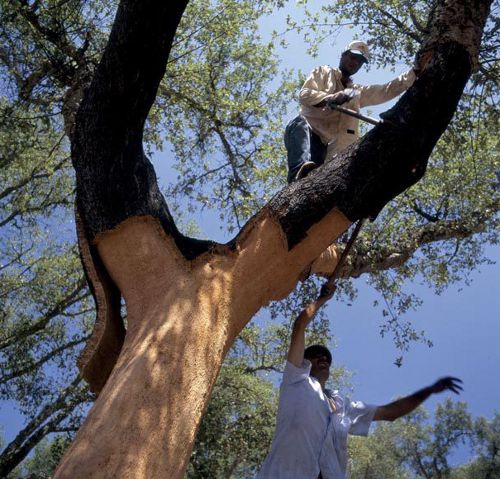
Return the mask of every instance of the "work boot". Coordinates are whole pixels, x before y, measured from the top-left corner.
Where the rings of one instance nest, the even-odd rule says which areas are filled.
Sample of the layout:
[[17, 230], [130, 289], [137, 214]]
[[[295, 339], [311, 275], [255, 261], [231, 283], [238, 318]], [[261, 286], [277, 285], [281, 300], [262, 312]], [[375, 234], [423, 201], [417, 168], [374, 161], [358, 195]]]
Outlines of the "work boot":
[[313, 169], [317, 168], [317, 164], [311, 161], [305, 161], [301, 166], [296, 175], [295, 179], [296, 181], [301, 179], [308, 175]]

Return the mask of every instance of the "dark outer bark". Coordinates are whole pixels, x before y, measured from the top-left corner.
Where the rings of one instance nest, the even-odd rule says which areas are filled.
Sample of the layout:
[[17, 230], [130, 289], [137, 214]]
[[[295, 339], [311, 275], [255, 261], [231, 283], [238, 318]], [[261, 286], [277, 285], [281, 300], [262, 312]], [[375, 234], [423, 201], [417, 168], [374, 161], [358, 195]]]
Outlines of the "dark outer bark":
[[469, 56], [464, 47], [455, 43], [448, 43], [437, 47], [434, 62], [402, 97], [392, 109], [382, 115], [385, 122], [375, 127], [357, 143], [300, 181], [292, 184], [273, 198], [269, 204], [269, 208], [280, 223], [288, 239], [290, 249], [300, 242], [308, 229], [322, 218], [333, 208], [339, 208], [352, 222], [361, 218], [376, 217], [385, 204], [419, 180], [425, 172], [428, 160], [433, 148], [451, 119], [471, 72]]
[[184, 0], [169, 2], [161, 0], [121, 0], [106, 49], [89, 88], [86, 92], [76, 117], [76, 124], [72, 145], [72, 160], [76, 171], [78, 208], [82, 215], [87, 232], [91, 240], [99, 233], [110, 229], [131, 216], [151, 215], [160, 219], [167, 233], [172, 235], [185, 256], [192, 257], [210, 248], [210, 243], [185, 238], [177, 229], [158, 186], [154, 169], [143, 151], [142, 140], [144, 123], [155, 97], [158, 86], [164, 74], [174, 35], [181, 17], [188, 2]]
[[[185, 238], [177, 229], [157, 185], [155, 173], [142, 148], [142, 133], [145, 119], [152, 103], [164, 71], [175, 30], [188, 0], [173, 4], [151, 0], [140, 1], [122, 0], [109, 42], [95, 76], [78, 113], [72, 152], [77, 176], [77, 201], [90, 241], [99, 233], [109, 230], [131, 216], [152, 215], [160, 220], [167, 234], [171, 235], [184, 256], [190, 259], [211, 248], [214, 243]], [[471, 73], [471, 54], [457, 39], [431, 45], [428, 49], [432, 57], [431, 63], [414, 85], [385, 116], [386, 121], [372, 130], [359, 142], [301, 181], [291, 185], [276, 195], [266, 208], [280, 223], [292, 249], [305, 235], [307, 230], [335, 207], [353, 221], [363, 217], [375, 217], [386, 203], [420, 179], [425, 171], [430, 153], [452, 117], [464, 87]], [[489, 0], [481, 0], [481, 5], [489, 5]], [[447, 27], [445, 22], [440, 27], [444, 33]]]

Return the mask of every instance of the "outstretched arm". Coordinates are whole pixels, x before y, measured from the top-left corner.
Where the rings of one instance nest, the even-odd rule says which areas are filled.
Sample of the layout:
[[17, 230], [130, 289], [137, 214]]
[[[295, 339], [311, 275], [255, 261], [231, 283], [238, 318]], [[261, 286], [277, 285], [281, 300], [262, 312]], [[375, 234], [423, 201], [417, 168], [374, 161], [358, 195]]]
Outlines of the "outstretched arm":
[[364, 107], [372, 105], [377, 105], [395, 98], [409, 88], [414, 82], [416, 78], [415, 70], [412, 68], [386, 84], [363, 86], [355, 86], [355, 88], [360, 90], [360, 107]]
[[314, 301], [305, 307], [294, 322], [292, 330], [290, 345], [287, 358], [290, 363], [297, 367], [301, 367], [304, 358], [305, 340], [305, 329], [312, 320], [320, 308], [327, 300], [331, 298], [334, 292], [335, 288], [329, 289], [323, 288], [319, 297]]
[[379, 406], [376, 411], [373, 420], [378, 421], [383, 420], [392, 421], [409, 413], [415, 409], [428, 398], [433, 394], [442, 392], [449, 389], [458, 395], [462, 389], [461, 385], [462, 381], [460, 379], [452, 377], [443, 377], [437, 381], [432, 385], [422, 389], [409, 396], [405, 397], [383, 406]]

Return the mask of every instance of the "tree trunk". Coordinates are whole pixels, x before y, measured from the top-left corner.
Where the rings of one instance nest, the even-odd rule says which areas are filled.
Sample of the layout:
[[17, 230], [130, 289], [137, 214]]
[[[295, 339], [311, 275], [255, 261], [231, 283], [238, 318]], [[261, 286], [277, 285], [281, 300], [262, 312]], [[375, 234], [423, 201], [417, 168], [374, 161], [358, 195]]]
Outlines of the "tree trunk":
[[197, 428], [225, 354], [236, 336], [262, 305], [285, 296], [296, 284], [302, 265], [311, 261], [348, 226], [349, 221], [339, 213], [333, 211], [311, 229], [311, 235], [290, 251], [278, 223], [270, 216], [256, 218], [246, 229], [234, 246], [221, 246], [191, 261], [186, 260], [156, 219], [150, 217], [130, 218], [113, 231], [103, 234], [98, 243], [99, 254], [126, 301], [128, 329], [119, 359], [75, 441], [59, 467], [56, 477], [102, 478], [106, 477], [141, 478], [181, 477], [187, 464]]
[[[238, 333], [264, 304], [285, 297], [295, 286], [303, 270], [358, 218], [375, 217], [385, 204], [424, 175], [429, 154], [451, 118], [472, 69], [489, 6], [489, 0], [443, 1], [436, 9], [429, 39], [423, 50], [427, 64], [425, 72], [387, 115], [387, 122], [374, 128], [358, 143], [302, 180], [283, 189], [226, 245], [198, 241], [180, 235], [158, 190], [154, 172], [142, 149], [142, 129], [164, 71], [174, 32], [187, 2], [168, 3], [155, 0], [121, 1], [106, 51], [78, 112], [72, 144], [72, 155], [77, 177], [77, 208], [82, 218], [82, 256], [91, 281], [103, 282], [97, 271], [104, 270], [106, 286], [120, 292], [127, 306], [127, 334], [113, 342], [111, 335], [120, 335], [121, 327], [101, 327], [84, 362], [94, 361], [89, 379], [100, 395], [57, 470], [55, 478], [181, 478], [185, 470], [197, 428], [224, 357]], [[95, 296], [104, 303], [99, 321], [116, 321], [118, 304], [115, 293]], [[463, 39], [456, 35], [458, 23], [470, 34]]]

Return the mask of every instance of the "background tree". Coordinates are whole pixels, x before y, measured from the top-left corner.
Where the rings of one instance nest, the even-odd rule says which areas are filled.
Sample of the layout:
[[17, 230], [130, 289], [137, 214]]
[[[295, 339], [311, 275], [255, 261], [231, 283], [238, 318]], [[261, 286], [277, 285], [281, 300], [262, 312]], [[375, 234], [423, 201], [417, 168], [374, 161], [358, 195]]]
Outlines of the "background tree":
[[25, 461], [6, 476], [6, 479], [50, 479], [65, 450], [69, 446], [70, 440], [68, 436], [59, 435], [50, 440], [45, 438], [39, 442], [33, 450], [33, 454]]
[[[81, 420], [82, 410], [77, 406], [90, 400], [90, 394], [82, 386], [82, 382], [74, 368], [67, 369], [66, 365], [76, 360], [77, 349], [84, 343], [93, 310], [73, 237], [63, 232], [73, 226], [63, 226], [67, 217], [65, 211], [71, 202], [73, 184], [69, 170], [67, 145], [65, 150], [62, 135], [53, 129], [50, 120], [40, 117], [38, 109], [20, 109], [2, 102], [0, 137], [3, 153], [0, 173], [2, 187], [1, 198], [1, 219], [0, 318], [2, 329], [0, 343], [1, 359], [0, 398], [16, 400], [28, 423], [4, 450], [0, 458], [0, 470], [3, 476], [21, 461], [47, 433], [77, 428]], [[60, 224], [59, 235], [49, 232], [53, 221]]]
[[474, 434], [473, 439], [477, 455], [475, 460], [465, 467], [463, 469], [462, 475], [457, 475], [457, 479], [470, 478], [498, 479], [500, 476], [500, 416], [497, 412], [491, 421], [481, 417], [476, 420], [474, 426]]
[[[437, 479], [441, 478], [460, 479], [482, 479], [498, 477], [500, 470], [498, 463], [498, 451], [495, 452], [495, 442], [498, 446], [500, 435], [497, 426], [497, 415], [490, 422], [483, 417], [473, 421], [465, 403], [446, 400], [436, 408], [433, 421], [429, 422], [429, 415], [425, 408], [421, 408], [409, 415], [390, 424], [379, 424], [368, 438], [352, 438], [349, 449], [350, 457], [350, 476], [354, 479], [379, 479], [386, 478]], [[456, 455], [460, 448], [473, 447], [477, 440], [478, 435], [482, 438], [480, 447], [476, 446], [477, 455], [469, 464], [456, 466]], [[487, 434], [483, 436], [485, 429]]]

